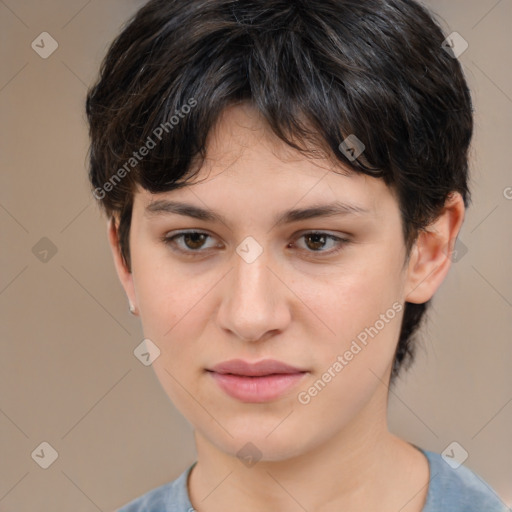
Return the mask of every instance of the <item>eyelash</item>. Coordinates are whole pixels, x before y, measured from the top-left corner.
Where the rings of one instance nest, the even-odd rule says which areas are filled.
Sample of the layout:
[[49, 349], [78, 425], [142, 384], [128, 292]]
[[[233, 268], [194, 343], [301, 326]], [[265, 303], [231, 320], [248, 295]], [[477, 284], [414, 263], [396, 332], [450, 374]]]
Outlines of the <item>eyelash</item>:
[[[212, 238], [208, 233], [197, 231], [182, 231], [184, 232], [179, 232], [171, 236], [166, 235], [160, 240], [174, 252], [180, 253], [186, 257], [192, 258], [197, 256], [202, 252], [206, 252], [209, 250], [190, 250], [192, 249], [185, 250], [173, 247], [175, 239], [182, 238], [187, 235], [205, 235], [208, 237]], [[307, 250], [305, 251], [313, 255], [319, 254], [323, 257], [332, 256], [342, 251], [351, 241], [345, 238], [332, 235], [319, 231], [311, 231], [302, 234], [298, 239], [308, 236], [315, 235], [320, 235], [340, 243], [338, 247], [329, 251], [315, 251]]]

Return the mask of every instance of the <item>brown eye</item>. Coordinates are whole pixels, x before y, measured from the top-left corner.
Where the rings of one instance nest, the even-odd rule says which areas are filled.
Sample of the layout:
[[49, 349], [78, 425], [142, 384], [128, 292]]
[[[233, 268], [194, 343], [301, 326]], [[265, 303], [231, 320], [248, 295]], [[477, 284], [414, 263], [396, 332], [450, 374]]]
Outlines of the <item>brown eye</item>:
[[307, 244], [309, 248], [315, 251], [318, 250], [322, 249], [323, 247], [326, 243], [327, 237], [323, 234], [322, 234], [315, 233], [304, 236], [305, 240], [309, 240], [313, 243], [310, 245]]
[[[325, 255], [333, 255], [343, 250], [344, 246], [351, 242], [348, 239], [332, 235], [322, 232], [308, 232], [310, 233], [305, 233], [298, 239], [304, 238], [306, 247], [307, 247], [306, 251], [312, 253], [317, 253], [322, 256]], [[335, 248], [330, 250], [322, 250], [326, 245], [328, 240], [335, 242]]]
[[[181, 253], [188, 256], [194, 256], [196, 252], [197, 254], [205, 252], [208, 248], [203, 250], [204, 243], [207, 239], [212, 237], [206, 233], [195, 231], [189, 231], [187, 232], [181, 232], [171, 236], [167, 235], [161, 239], [164, 243], [164, 244], [170, 247], [173, 251]], [[183, 243], [179, 245], [176, 241], [180, 239]]]
[[193, 232], [195, 233], [188, 233], [181, 235], [185, 244], [187, 248], [195, 250], [200, 249], [203, 244], [206, 236], [209, 236], [203, 233], [199, 233]]
[[[181, 254], [187, 257], [193, 257], [198, 256], [218, 246], [213, 245], [205, 248], [205, 243], [209, 238], [213, 238], [207, 233], [196, 231], [188, 231], [186, 232], [181, 232], [171, 235], [167, 235], [162, 238], [163, 243], [173, 251]], [[350, 240], [323, 232], [307, 232], [297, 239], [305, 239], [305, 248], [298, 248], [302, 251], [308, 253], [308, 255], [329, 256], [336, 254], [345, 248], [345, 246], [350, 243]], [[322, 250], [327, 246], [329, 241], [334, 242], [334, 248], [327, 250]]]

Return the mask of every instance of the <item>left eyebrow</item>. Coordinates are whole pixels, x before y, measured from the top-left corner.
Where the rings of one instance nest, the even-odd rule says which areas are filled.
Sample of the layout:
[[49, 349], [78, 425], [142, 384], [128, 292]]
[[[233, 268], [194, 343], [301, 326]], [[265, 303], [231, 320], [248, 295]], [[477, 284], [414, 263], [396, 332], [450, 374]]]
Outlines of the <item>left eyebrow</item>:
[[[299, 209], [290, 209], [280, 213], [274, 219], [274, 225], [281, 225], [314, 218], [341, 215], [353, 215], [370, 214], [369, 210], [359, 205], [337, 201], [327, 204], [314, 204], [308, 207]], [[152, 202], [146, 206], [144, 215], [150, 217], [162, 214], [173, 214], [191, 217], [200, 220], [211, 222], [220, 222], [228, 226], [228, 223], [224, 216], [217, 212], [194, 205], [177, 201], [163, 200], [158, 200]]]

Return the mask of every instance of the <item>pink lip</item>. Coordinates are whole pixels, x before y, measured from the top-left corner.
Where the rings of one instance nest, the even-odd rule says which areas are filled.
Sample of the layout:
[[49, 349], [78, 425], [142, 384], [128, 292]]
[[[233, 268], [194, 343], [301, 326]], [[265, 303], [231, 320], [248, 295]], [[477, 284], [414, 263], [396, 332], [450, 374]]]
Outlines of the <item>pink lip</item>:
[[271, 359], [266, 359], [258, 362], [252, 363], [239, 359], [232, 359], [234, 360], [225, 361], [214, 366], [209, 370], [221, 374], [231, 374], [243, 376], [260, 376], [276, 374], [288, 374], [304, 372], [305, 370], [291, 366], [279, 361]]
[[264, 402], [277, 398], [301, 380], [307, 372], [276, 360], [265, 360], [254, 363], [250, 363], [237, 359], [215, 365], [209, 372], [222, 390], [232, 397], [245, 402]]

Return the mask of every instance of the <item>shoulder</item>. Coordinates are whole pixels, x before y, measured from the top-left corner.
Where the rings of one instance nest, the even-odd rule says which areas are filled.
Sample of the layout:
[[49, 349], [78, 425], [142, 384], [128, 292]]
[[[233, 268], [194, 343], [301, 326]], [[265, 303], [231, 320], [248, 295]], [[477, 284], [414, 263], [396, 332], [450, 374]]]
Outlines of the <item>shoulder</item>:
[[442, 512], [446, 511], [455, 512], [507, 512], [510, 511], [493, 489], [479, 476], [468, 468], [462, 465], [455, 468], [449, 465], [440, 454], [424, 450], [421, 450], [428, 459], [430, 468], [430, 480], [426, 503], [423, 512]]
[[162, 485], [149, 491], [143, 495], [136, 498], [123, 506], [114, 512], [161, 512], [165, 510], [167, 512], [190, 512], [190, 507], [187, 488], [187, 481], [188, 475], [196, 462], [188, 468], [175, 480]]

